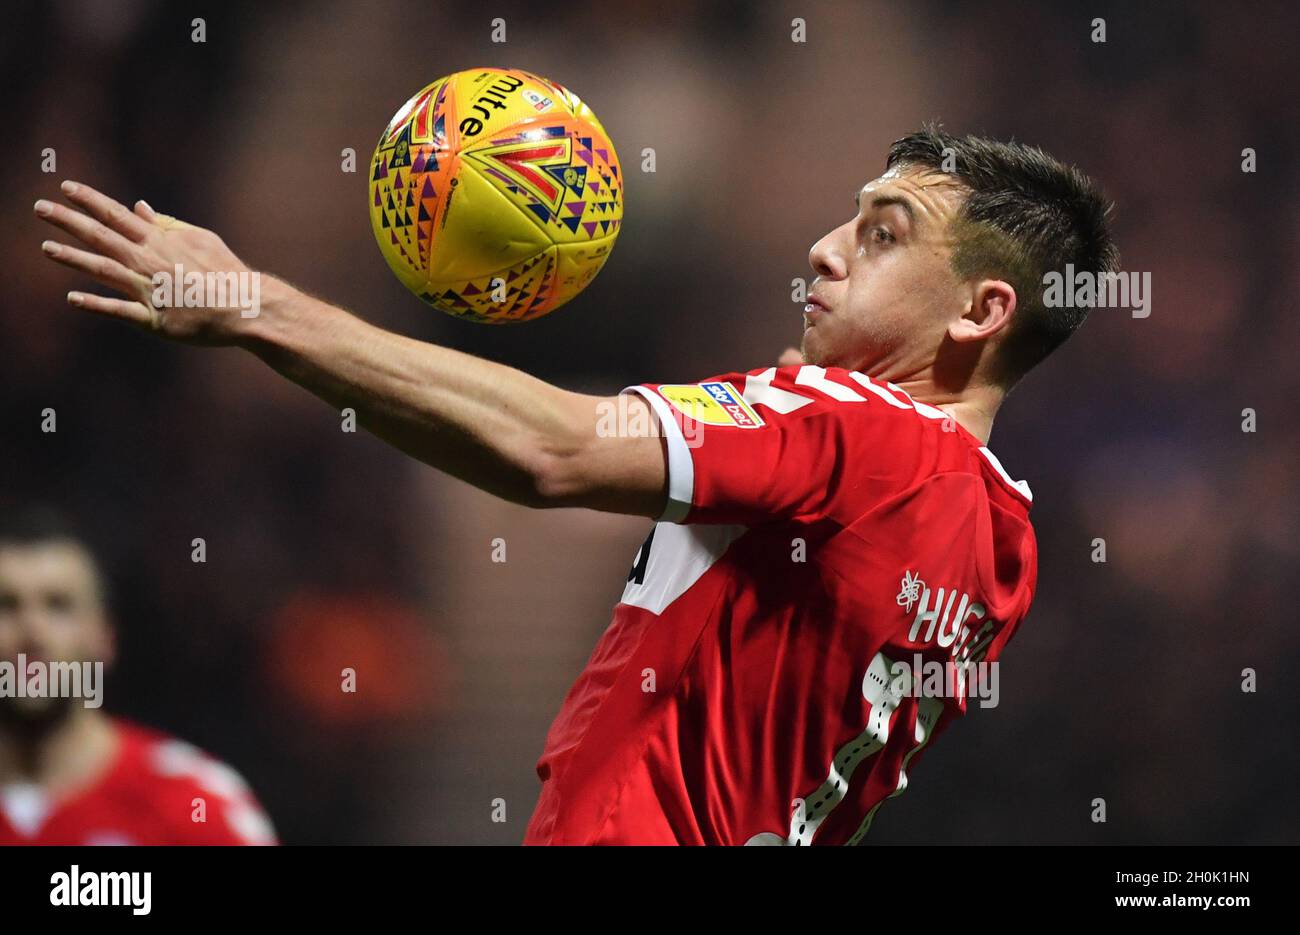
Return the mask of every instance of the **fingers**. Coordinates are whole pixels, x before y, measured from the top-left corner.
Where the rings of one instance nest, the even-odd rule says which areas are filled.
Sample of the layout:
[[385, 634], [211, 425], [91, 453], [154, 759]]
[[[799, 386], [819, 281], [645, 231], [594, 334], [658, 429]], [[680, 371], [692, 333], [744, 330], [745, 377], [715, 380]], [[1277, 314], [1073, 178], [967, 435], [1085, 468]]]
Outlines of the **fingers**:
[[56, 262], [87, 274], [104, 284], [129, 295], [139, 295], [148, 290], [150, 282], [146, 277], [129, 269], [115, 259], [52, 241], [45, 241], [42, 245], [42, 251]]
[[[99, 253], [122, 260], [128, 260], [136, 244], [117, 231], [79, 211], [45, 200], [36, 201], [34, 210], [39, 217], [72, 235]], [[137, 218], [140, 224], [146, 223]]]
[[[125, 265], [122, 260], [129, 262], [137, 245], [166, 225], [158, 214], [143, 200], [137, 202], [134, 211], [87, 185], [68, 181], [60, 186], [67, 199], [82, 210], [78, 211], [43, 199], [35, 203], [35, 211], [38, 216], [75, 237], [93, 250], [86, 250], [49, 240], [42, 243], [42, 251], [56, 262], [88, 275], [102, 283], [129, 296], [148, 296], [151, 280]], [[72, 291], [66, 296], [71, 305], [151, 329], [159, 326], [159, 313], [145, 302]]]
[[143, 303], [73, 291], [68, 293], [67, 299], [69, 304], [148, 328], [156, 327], [155, 315], [156, 311]]
[[130, 211], [124, 205], [83, 183], [64, 181], [60, 187], [69, 201], [81, 208], [104, 225], [135, 243], [142, 242], [155, 228], [146, 221]]

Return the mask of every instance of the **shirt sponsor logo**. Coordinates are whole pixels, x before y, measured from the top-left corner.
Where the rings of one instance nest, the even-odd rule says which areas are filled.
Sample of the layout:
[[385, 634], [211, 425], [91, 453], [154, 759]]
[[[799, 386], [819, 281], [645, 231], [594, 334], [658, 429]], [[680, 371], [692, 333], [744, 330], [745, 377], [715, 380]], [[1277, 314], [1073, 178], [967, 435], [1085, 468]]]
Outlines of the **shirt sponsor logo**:
[[730, 382], [709, 382], [689, 385], [660, 385], [659, 392], [664, 399], [690, 419], [708, 426], [730, 426], [749, 429], [763, 427], [763, 421]]

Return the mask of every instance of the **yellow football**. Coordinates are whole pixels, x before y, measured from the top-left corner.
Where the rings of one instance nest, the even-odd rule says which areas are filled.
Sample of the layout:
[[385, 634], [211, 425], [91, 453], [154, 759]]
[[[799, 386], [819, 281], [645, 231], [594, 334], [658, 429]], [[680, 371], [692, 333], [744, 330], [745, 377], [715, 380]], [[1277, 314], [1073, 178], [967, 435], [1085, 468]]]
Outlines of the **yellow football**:
[[458, 72], [427, 85], [400, 108], [379, 140], [370, 169], [371, 222], [380, 250], [399, 280], [423, 301], [453, 316], [486, 323], [524, 322], [547, 314], [573, 298], [593, 280], [609, 256], [619, 232], [623, 210], [622, 174], [614, 146], [593, 111], [570, 90], [552, 81], [519, 69], [485, 68]]

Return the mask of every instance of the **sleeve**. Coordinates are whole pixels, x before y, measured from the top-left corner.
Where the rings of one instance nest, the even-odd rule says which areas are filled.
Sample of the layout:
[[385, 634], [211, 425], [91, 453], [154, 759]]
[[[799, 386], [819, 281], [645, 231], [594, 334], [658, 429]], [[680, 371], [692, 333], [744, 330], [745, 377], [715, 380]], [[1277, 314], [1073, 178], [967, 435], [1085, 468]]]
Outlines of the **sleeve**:
[[193, 808], [191, 808], [191, 819], [186, 833], [187, 843], [199, 845], [242, 846], [273, 846], [279, 844], [277, 836], [268, 816], [251, 793], [230, 797], [215, 795], [198, 788], [191, 800], [191, 805], [206, 797], [207, 814], [205, 823], [193, 822]]
[[718, 376], [695, 384], [644, 384], [625, 388], [624, 393], [637, 393], [648, 401], [667, 440], [668, 503], [660, 520], [679, 523], [738, 523], [749, 525], [782, 520], [814, 520], [841, 510], [858, 509], [897, 490], [915, 457], [917, 414], [908, 396], [852, 371], [805, 365]]
[[273, 826], [245, 781], [233, 768], [183, 741], [171, 740], [158, 745], [153, 755], [153, 767], [166, 782], [170, 806], [166, 810], [171, 815], [176, 843], [191, 845], [276, 845], [278, 841]]

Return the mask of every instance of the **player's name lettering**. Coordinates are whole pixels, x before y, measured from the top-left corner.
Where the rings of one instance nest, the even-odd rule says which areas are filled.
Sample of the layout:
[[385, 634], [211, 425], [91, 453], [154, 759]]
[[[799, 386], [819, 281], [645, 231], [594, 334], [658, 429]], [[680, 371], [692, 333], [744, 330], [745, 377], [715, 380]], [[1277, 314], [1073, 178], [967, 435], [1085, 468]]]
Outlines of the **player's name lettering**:
[[[991, 618], [987, 619], [987, 608], [967, 593], [962, 592], [954, 615], [953, 607], [958, 595], [957, 589], [941, 587], [934, 591], [918, 579], [904, 577], [904, 591], [899, 595], [899, 603], [909, 610], [915, 601], [916, 609], [908, 639], [912, 642], [931, 643], [950, 650], [950, 655], [960, 663], [978, 663], [984, 656], [998, 626], [997, 622]], [[971, 621], [985, 621], [975, 632], [970, 628]]]
[[928, 660], [917, 652], [911, 662], [895, 661], [891, 663], [891, 691], [899, 697], [928, 698], [978, 699], [981, 708], [996, 707], [999, 701], [999, 662], [981, 661], [977, 663]]
[[471, 104], [471, 110], [478, 113], [480, 117], [465, 116], [458, 125], [462, 136], [471, 137], [480, 133], [493, 114], [487, 109], [502, 110], [506, 108], [506, 95], [522, 86], [523, 80], [505, 74], [479, 95]]
[[103, 661], [52, 661], [28, 660], [26, 654], [18, 653], [16, 661], [0, 660], [0, 698], [81, 698], [86, 708], [98, 708], [102, 705]]
[[148, 915], [151, 910], [151, 872], [82, 872], [77, 864], [73, 864], [68, 872], [55, 872], [51, 877], [50, 904], [57, 907], [99, 907], [122, 906], [131, 907], [133, 915]]

